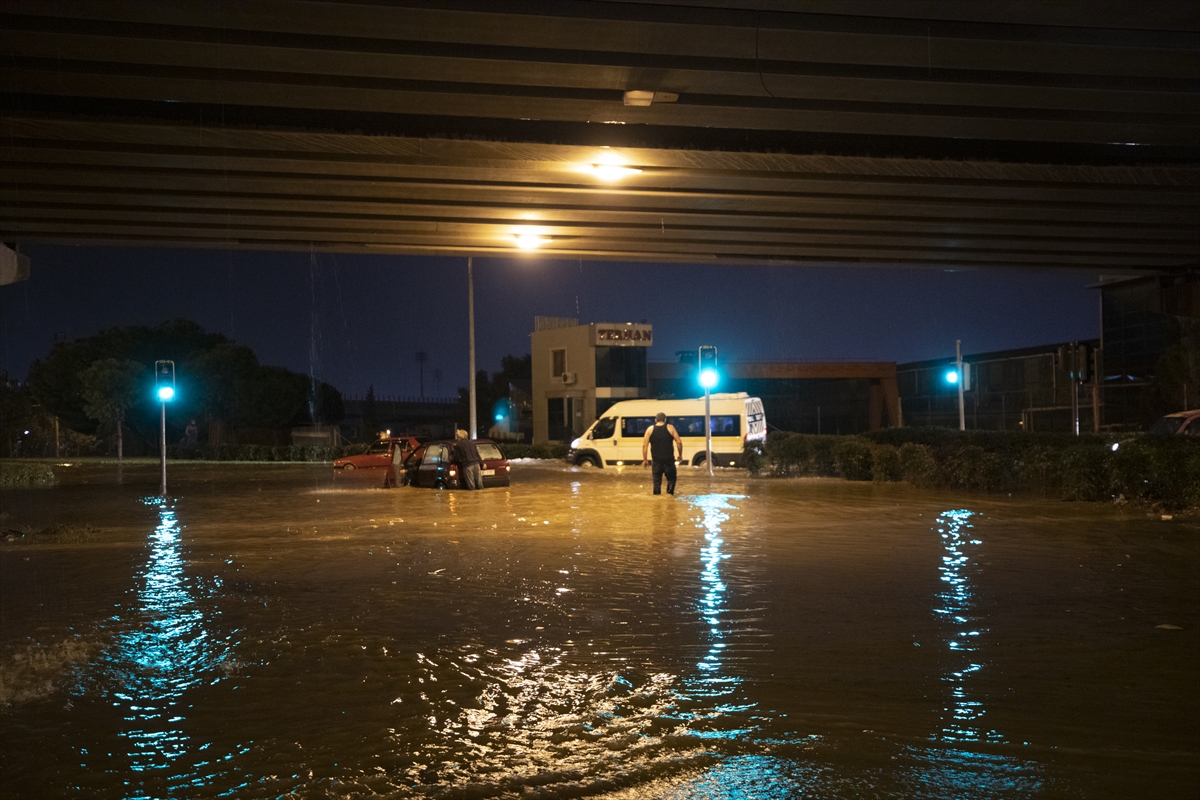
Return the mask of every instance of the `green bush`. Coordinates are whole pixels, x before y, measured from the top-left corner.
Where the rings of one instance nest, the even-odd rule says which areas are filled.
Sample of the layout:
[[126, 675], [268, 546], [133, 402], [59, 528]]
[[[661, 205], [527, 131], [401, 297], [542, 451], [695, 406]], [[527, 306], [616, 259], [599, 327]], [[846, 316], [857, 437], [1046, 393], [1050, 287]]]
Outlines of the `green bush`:
[[22, 462], [0, 461], [0, 487], [19, 487], [52, 485], [56, 480], [51, 465], [38, 462]]
[[873, 456], [870, 442], [860, 437], [854, 436], [840, 438], [834, 445], [833, 450], [835, 463], [838, 473], [847, 480], [860, 481], [867, 481], [872, 479]]
[[569, 448], [564, 444], [540, 444], [536, 445], [520, 442], [496, 442], [506, 457], [510, 459], [546, 459], [550, 460], [565, 459]]
[[780, 476], [789, 475], [827, 477], [836, 477], [838, 473], [834, 451], [835, 442], [841, 437], [831, 436], [818, 436], [784, 433], [773, 433], [768, 438], [765, 450], [766, 458], [772, 474]]
[[938, 466], [928, 446], [912, 442], [906, 442], [899, 447], [900, 468], [902, 479], [916, 486], [923, 487], [931, 487], [938, 484]]
[[903, 480], [903, 474], [899, 449], [892, 444], [871, 444], [872, 475], [875, 482], [893, 482]]
[[995, 455], [985, 451], [983, 447], [976, 445], [967, 445], [958, 448], [952, 447], [939, 448], [942, 452], [937, 460], [941, 476], [940, 485], [951, 488], [976, 489], [990, 490], [998, 487], [1001, 479], [999, 461]]
[[916, 428], [885, 430], [857, 436], [814, 436], [775, 431], [769, 437], [763, 454], [771, 476], [840, 476], [852, 480], [903, 480], [920, 487], [977, 490], [1036, 490], [1046, 496], [1072, 500], [1101, 501], [1119, 498], [1167, 508], [1200, 508], [1200, 442], [1184, 437], [1131, 435], [1114, 447], [1114, 437], [1097, 435], [1035, 434], [1020, 432], [964, 432], [942, 429]]
[[757, 475], [763, 471], [767, 465], [766, 448], [765, 442], [759, 441], [749, 441], [744, 444], [743, 453], [743, 464], [748, 471], [750, 475]]

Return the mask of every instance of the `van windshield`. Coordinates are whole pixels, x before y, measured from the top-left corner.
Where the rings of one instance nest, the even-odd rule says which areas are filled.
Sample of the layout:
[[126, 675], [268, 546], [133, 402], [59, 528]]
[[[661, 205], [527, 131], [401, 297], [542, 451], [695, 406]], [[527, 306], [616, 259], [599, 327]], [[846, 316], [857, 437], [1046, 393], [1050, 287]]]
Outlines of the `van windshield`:
[[611, 417], [607, 417], [597, 420], [592, 430], [592, 440], [611, 438], [614, 434], [616, 425], [616, 418]]

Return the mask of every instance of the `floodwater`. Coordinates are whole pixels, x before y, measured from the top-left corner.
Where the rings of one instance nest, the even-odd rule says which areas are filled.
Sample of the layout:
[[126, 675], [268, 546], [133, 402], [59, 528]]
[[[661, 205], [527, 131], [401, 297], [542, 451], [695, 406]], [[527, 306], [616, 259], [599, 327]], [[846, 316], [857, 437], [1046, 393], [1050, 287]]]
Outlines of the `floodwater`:
[[158, 467], [76, 466], [62, 469], [59, 487], [4, 492], [2, 528], [38, 532], [0, 542], [0, 795], [10, 797], [179, 798], [815, 798], [1196, 798], [1200, 793], [1200, 528], [1193, 519], [1164, 520], [1143, 510], [816, 480], [768, 480], [681, 470], [678, 497], [650, 496], [647, 472], [517, 464], [513, 488], [472, 493], [377, 487], [373, 479], [334, 479], [328, 466], [171, 465], [169, 499], [158, 498]]

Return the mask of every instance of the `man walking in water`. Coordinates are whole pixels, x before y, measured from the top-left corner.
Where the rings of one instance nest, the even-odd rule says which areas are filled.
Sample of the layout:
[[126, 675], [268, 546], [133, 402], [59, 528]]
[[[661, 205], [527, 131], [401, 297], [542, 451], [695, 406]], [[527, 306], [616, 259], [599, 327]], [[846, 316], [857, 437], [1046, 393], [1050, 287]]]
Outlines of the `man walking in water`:
[[673, 496], [677, 479], [676, 458], [671, 457], [676, 449], [678, 453], [677, 458], [681, 460], [683, 456], [683, 448], [681, 439], [675, 428], [667, 422], [665, 413], [659, 412], [656, 416], [654, 425], [646, 430], [643, 441], [643, 467], [650, 466], [648, 455], [653, 459], [652, 479], [654, 496], [661, 494], [661, 486], [663, 475], [667, 478], [667, 493]]

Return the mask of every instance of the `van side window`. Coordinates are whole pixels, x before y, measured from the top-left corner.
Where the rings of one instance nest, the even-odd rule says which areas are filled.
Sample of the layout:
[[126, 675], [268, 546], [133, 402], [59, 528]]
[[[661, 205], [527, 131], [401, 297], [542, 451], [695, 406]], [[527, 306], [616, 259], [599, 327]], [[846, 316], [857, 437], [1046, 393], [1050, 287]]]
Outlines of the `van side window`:
[[592, 434], [592, 439], [607, 439], [613, 437], [616, 425], [616, 418], [612, 417], [600, 418], [593, 427]]
[[[687, 416], [674, 416], [668, 417], [668, 421], [675, 426], [681, 437], [695, 436], [700, 438], [705, 435], [703, 415], [691, 415]], [[713, 436], [741, 436], [741, 420], [739, 415], [711, 415], [711, 428]]]
[[650, 416], [644, 417], [621, 417], [621, 436], [625, 438], [641, 438], [644, 434], [646, 429], [650, 427], [654, 424], [654, 417]]

